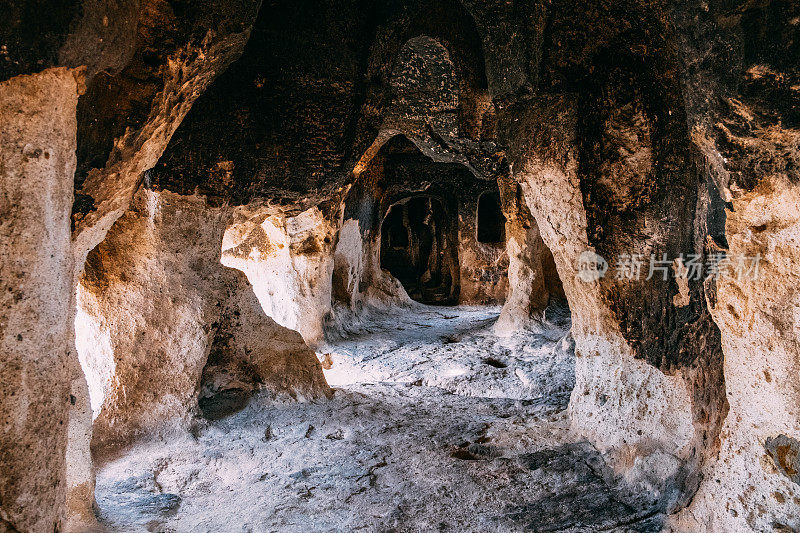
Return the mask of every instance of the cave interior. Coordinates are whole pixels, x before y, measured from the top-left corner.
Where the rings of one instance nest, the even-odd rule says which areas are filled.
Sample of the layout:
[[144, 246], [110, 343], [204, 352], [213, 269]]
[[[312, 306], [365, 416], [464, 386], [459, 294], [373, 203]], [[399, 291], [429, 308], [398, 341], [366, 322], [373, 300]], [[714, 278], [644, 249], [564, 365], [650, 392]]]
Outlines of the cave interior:
[[0, 363], [0, 532], [267, 531], [598, 531], [691, 533], [800, 531], [800, 4], [795, 0], [725, 1], [369, 0], [0, 0]]

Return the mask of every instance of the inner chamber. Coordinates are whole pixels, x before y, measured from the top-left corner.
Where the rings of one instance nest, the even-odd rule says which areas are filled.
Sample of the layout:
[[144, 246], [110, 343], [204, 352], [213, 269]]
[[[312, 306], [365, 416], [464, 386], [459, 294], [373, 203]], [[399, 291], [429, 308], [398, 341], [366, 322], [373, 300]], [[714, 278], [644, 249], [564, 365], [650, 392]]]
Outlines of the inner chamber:
[[381, 268], [386, 269], [400, 281], [412, 299], [427, 304], [452, 304], [457, 302], [459, 289], [457, 280], [458, 264], [457, 214], [455, 205], [450, 206], [440, 197], [433, 195], [415, 195], [403, 199], [390, 206], [382, 222], [380, 258]]

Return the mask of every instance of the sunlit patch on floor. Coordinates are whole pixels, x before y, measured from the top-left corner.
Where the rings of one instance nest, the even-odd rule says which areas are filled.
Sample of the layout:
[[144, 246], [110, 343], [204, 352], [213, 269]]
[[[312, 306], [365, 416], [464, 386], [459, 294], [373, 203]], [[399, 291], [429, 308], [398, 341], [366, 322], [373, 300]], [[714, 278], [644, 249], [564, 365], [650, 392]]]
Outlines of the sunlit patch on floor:
[[[245, 409], [219, 421], [202, 421], [195, 438], [187, 435], [171, 441], [141, 445], [99, 471], [97, 494], [102, 520], [112, 531], [370, 531], [393, 530], [489, 531], [560, 530], [582, 524], [610, 528], [617, 524], [645, 524], [629, 531], [648, 531], [646, 522], [662, 516], [646, 495], [635, 494], [612, 475], [597, 452], [587, 443], [573, 443], [565, 410], [572, 384], [573, 347], [568, 337], [569, 319], [566, 309], [550, 314], [560, 318], [518, 338], [498, 339], [490, 331], [498, 311], [484, 308], [421, 308], [376, 318], [368, 331], [325, 348], [333, 363], [326, 373], [338, 386], [333, 400], [304, 403], [251, 401]], [[505, 366], [487, 365], [486, 360], [503, 361]], [[582, 514], [569, 511], [575, 506], [583, 506]]]

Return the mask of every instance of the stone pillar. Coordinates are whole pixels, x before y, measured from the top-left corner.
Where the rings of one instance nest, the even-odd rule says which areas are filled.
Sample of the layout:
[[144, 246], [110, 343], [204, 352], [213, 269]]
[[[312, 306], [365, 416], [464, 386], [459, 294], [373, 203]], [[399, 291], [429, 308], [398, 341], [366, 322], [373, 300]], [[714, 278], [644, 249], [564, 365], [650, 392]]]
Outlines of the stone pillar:
[[73, 324], [74, 308], [72, 284], [73, 269], [70, 242], [70, 217], [73, 200], [73, 179], [76, 163], [76, 109], [78, 97], [78, 83], [70, 68], [53, 68], [31, 75], [18, 76], [0, 84], [0, 283], [0, 461], [0, 528], [30, 532], [52, 532], [60, 529], [64, 514], [65, 482], [65, 458], [70, 405], [71, 359], [75, 357]]
[[95, 416], [92, 444], [96, 459], [101, 459], [110, 447], [127, 444], [135, 439], [168, 432], [187, 425], [196, 407], [198, 386], [213, 338], [213, 324], [218, 321], [227, 295], [225, 269], [219, 264], [220, 244], [228, 215], [223, 209], [209, 208], [201, 198], [142, 190], [138, 193], [127, 213], [117, 221], [102, 243], [89, 254], [78, 290], [76, 333], [80, 361], [86, 374]]
[[[732, 200], [733, 208], [727, 212], [726, 235], [729, 246], [727, 274], [718, 276], [714, 298], [709, 298], [709, 309], [722, 334], [726, 391], [730, 409], [721, 432], [721, 446], [718, 459], [708, 470], [691, 506], [673, 519], [673, 530], [683, 532], [748, 531], [795, 531], [800, 523], [800, 379], [800, 246], [800, 187], [784, 178], [766, 178], [756, 189]], [[746, 261], [740, 275], [736, 271], [740, 260]], [[757, 271], [748, 270], [755, 262], [758, 258]]]
[[574, 429], [607, 455], [610, 462], [630, 480], [644, 483], [655, 495], [665, 489], [662, 484], [678, 474], [693, 452], [694, 439], [691, 399], [681, 375], [667, 375], [634, 355], [633, 349], [623, 336], [597, 281], [587, 282], [579, 277], [578, 262], [581, 253], [592, 250], [586, 237], [586, 221], [580, 198], [576, 174], [568, 169], [536, 163], [520, 173], [526, 198], [539, 223], [544, 241], [551, 249], [568, 298], [573, 320], [572, 333], [576, 343], [576, 383], [571, 396], [569, 409]]
[[505, 113], [503, 121], [504, 135], [509, 141], [513, 176], [522, 186], [524, 198], [535, 219], [545, 245], [551, 250], [572, 314], [572, 332], [576, 345], [576, 383], [571, 396], [569, 410], [574, 430], [604, 453], [611, 464], [630, 481], [639, 483], [656, 498], [675, 498], [671, 493], [674, 479], [683, 475], [695, 449], [695, 431], [692, 415], [692, 401], [686, 384], [680, 372], [668, 375], [639, 358], [623, 335], [600, 281], [584, 280], [579, 275], [579, 259], [584, 252], [594, 252], [588, 238], [586, 213], [581, 192], [581, 184], [576, 157], [577, 114], [575, 102], [570, 97], [556, 97], [526, 104]]
[[541, 258], [545, 250], [545, 246], [536, 223], [533, 219], [523, 221], [520, 216], [510, 216], [506, 224], [506, 249], [509, 261], [508, 272], [508, 292], [506, 300], [494, 329], [498, 335], [507, 335], [525, 329], [535, 320], [541, 318], [542, 312], [548, 304], [549, 296], [545, 286], [545, 279]]
[[88, 386], [86, 378], [76, 358], [73, 362], [73, 375], [70, 398], [71, 407], [69, 416], [68, 441], [66, 452], [66, 523], [65, 532], [70, 533], [83, 533], [97, 527], [97, 520], [95, 514], [95, 473], [90, 450], [93, 420]]
[[223, 374], [234, 368], [244, 368], [242, 379], [297, 398], [322, 398], [330, 392], [315, 354], [307, 347], [298, 333], [281, 327], [265, 315], [243, 274], [220, 264], [223, 235], [231, 218], [231, 207], [210, 207], [202, 197], [143, 190], [139, 191], [126, 215], [119, 219], [100, 245], [89, 254], [78, 292], [77, 346], [87, 378], [95, 417], [92, 447], [96, 459], [102, 461], [112, 450], [129, 445], [134, 439], [147, 439], [188, 428], [199, 407], [200, 392], [218, 392], [225, 382], [202, 391], [205, 367], [210, 364]]

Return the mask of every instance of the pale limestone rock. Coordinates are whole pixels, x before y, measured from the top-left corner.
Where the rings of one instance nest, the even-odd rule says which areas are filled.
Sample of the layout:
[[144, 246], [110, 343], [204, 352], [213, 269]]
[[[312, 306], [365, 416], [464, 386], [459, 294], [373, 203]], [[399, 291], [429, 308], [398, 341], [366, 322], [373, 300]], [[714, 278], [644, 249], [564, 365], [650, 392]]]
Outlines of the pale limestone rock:
[[75, 357], [71, 317], [74, 313], [72, 282], [73, 265], [70, 250], [70, 215], [73, 198], [73, 174], [75, 169], [77, 82], [73, 71], [65, 68], [52, 68], [33, 75], [18, 76], [0, 84], [0, 248], [0, 430], [0, 529], [41, 532], [58, 530], [64, 517], [65, 477], [65, 454], [70, 405], [71, 359]]
[[259, 383], [261, 388], [270, 390], [274, 394], [288, 393], [299, 400], [309, 400], [330, 395], [330, 391], [323, 375], [321, 366], [312, 350], [307, 346], [302, 337], [297, 331], [278, 325], [273, 319], [266, 315], [245, 276], [232, 272], [240, 281], [240, 286], [232, 297], [232, 305], [240, 312], [241, 326], [233, 331], [234, 342], [238, 353], [234, 360], [234, 364], [240, 364], [246, 369], [243, 374]]
[[501, 336], [505, 336], [529, 327], [537, 320], [541, 319], [541, 313], [547, 305], [549, 296], [546, 289], [541, 257], [545, 250], [545, 246], [535, 222], [526, 228], [517, 217], [507, 221], [507, 237], [506, 248], [509, 260], [507, 293], [505, 303], [494, 329], [495, 333]]
[[94, 426], [94, 446], [122, 445], [139, 436], [147, 436], [186, 426], [195, 413], [203, 372], [224, 312], [229, 308], [239, 319], [232, 331], [224, 332], [234, 338], [231, 364], [249, 365], [255, 369], [254, 380], [274, 390], [303, 397], [317, 397], [330, 393], [315, 356], [295, 333], [286, 330], [259, 312], [253, 301], [252, 289], [237, 272], [220, 265], [222, 236], [231, 217], [230, 207], [210, 208], [202, 198], [143, 191], [136, 196], [136, 202], [97, 249], [90, 254], [78, 293], [79, 314], [76, 324], [80, 359], [89, 381], [96, 418]]
[[415, 305], [400, 282], [387, 271], [380, 268], [380, 235], [373, 235], [368, 229], [363, 232], [357, 219], [348, 219], [341, 224], [334, 252], [334, 265], [332, 275], [332, 295], [334, 304], [325, 325], [327, 336], [344, 336], [352, 326], [361, 322], [369, 317], [371, 312], [411, 306]]
[[411, 301], [401, 283], [386, 271], [380, 268], [380, 242], [378, 238], [364, 239], [358, 220], [350, 219], [343, 223], [338, 235], [337, 245], [334, 254], [335, 274], [341, 274], [342, 291], [346, 296], [348, 305], [352, 308], [368, 305], [407, 306]]
[[[217, 303], [224, 299], [219, 263], [219, 246], [226, 216], [222, 211], [207, 209], [202, 199], [143, 192], [129, 212], [119, 220], [107, 238], [90, 254], [78, 292], [77, 343], [81, 360], [93, 393], [93, 407], [97, 410], [94, 431], [94, 442], [123, 443], [137, 435], [162, 430], [164, 426], [187, 421], [193, 407], [200, 377], [211, 343], [207, 329], [220, 313]], [[153, 390], [153, 383], [158, 383], [158, 391]]]
[[[722, 333], [726, 389], [730, 410], [721, 433], [722, 444], [717, 461], [708, 467], [702, 484], [690, 507], [673, 519], [673, 529], [680, 532], [769, 531], [780, 526], [795, 527], [800, 521], [800, 494], [796, 466], [800, 448], [800, 386], [797, 379], [800, 366], [800, 230], [800, 187], [776, 175], [764, 180], [756, 189], [733, 199], [733, 210], [727, 213], [726, 230], [732, 267], [729, 274], [718, 279], [715, 299], [710, 299], [709, 308]], [[754, 279], [748, 274], [738, 277], [734, 267], [739, 257], [759, 257], [758, 277]], [[767, 443], [782, 436], [784, 448], [771, 456]], [[789, 476], [794, 469], [794, 480]]]
[[222, 264], [240, 270], [246, 274], [266, 314], [283, 326], [300, 332], [306, 342], [313, 346], [322, 342], [324, 317], [329, 313], [331, 304], [331, 281], [333, 269], [332, 245], [335, 229], [315, 207], [293, 216], [270, 206], [245, 206], [235, 209], [233, 221], [225, 232], [223, 241]]
[[68, 533], [80, 533], [99, 528], [95, 514], [95, 472], [91, 455], [92, 423], [93, 419], [88, 386], [86, 378], [79, 366], [76, 358], [72, 366], [74, 367], [70, 399], [71, 406], [68, 433], [68, 440], [66, 452], [66, 482], [67, 486], [66, 501], [67, 514], [65, 528]]

